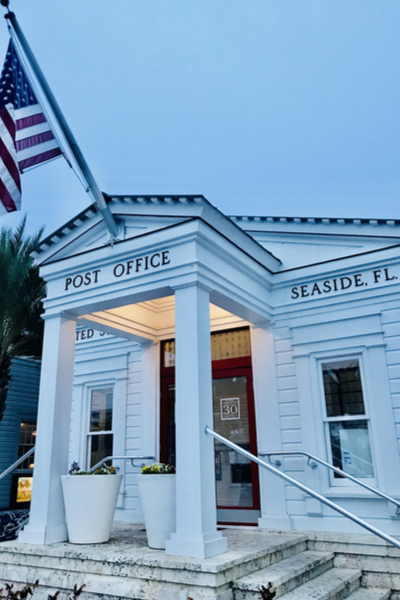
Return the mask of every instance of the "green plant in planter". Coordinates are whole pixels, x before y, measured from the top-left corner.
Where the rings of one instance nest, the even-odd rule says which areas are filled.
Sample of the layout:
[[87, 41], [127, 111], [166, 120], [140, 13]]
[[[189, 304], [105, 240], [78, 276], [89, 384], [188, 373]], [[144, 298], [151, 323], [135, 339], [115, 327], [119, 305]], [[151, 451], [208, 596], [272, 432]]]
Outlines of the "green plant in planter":
[[80, 469], [79, 464], [75, 463], [71, 468], [68, 475], [62, 475], [61, 478], [64, 500], [65, 513], [69, 542], [75, 544], [90, 544], [103, 543], [109, 540], [117, 502], [118, 495], [123, 476], [116, 473], [115, 467], [108, 467], [103, 465], [91, 473]]
[[80, 469], [78, 462], [73, 462], [69, 471], [69, 475], [113, 475], [117, 474], [116, 468], [113, 466], [102, 465], [97, 469], [93, 472], [85, 471]]
[[144, 474], [175, 474], [176, 470], [174, 466], [169, 464], [161, 463], [154, 463], [154, 464], [142, 467], [141, 473]]

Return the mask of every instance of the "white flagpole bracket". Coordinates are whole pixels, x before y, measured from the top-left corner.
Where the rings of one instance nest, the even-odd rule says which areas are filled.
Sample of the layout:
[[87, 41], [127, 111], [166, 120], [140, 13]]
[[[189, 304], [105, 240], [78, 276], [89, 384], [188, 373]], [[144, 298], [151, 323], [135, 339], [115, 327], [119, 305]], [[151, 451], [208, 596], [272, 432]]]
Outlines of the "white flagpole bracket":
[[[108, 206], [102, 193], [99, 188], [68, 124], [54, 96], [32, 51], [25, 36], [20, 27], [14, 13], [8, 10], [5, 16], [9, 21], [13, 31], [39, 84], [47, 101], [57, 120], [59, 126], [69, 146], [83, 177], [89, 193], [92, 197], [109, 231], [112, 241], [117, 240], [118, 238], [119, 229], [113, 214]], [[8, 0], [0, 0], [0, 3], [8, 8]]]

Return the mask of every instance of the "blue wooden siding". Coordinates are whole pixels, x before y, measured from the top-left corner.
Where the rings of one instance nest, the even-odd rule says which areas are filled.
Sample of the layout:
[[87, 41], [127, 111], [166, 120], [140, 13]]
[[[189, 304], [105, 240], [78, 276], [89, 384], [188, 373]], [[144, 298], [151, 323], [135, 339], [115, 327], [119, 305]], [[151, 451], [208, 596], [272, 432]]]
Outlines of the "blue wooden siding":
[[[36, 419], [37, 413], [40, 373], [40, 361], [26, 358], [19, 358], [12, 361], [11, 381], [5, 413], [0, 424], [0, 474], [18, 458], [18, 452], [20, 425], [21, 421]], [[12, 474], [0, 481], [0, 509], [9, 508]]]

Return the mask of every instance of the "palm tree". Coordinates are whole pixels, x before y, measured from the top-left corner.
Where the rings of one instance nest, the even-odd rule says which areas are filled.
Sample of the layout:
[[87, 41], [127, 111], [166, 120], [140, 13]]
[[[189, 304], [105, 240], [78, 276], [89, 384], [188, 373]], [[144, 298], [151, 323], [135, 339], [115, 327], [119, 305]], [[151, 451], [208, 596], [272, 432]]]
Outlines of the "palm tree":
[[39, 275], [39, 271], [30, 254], [38, 243], [42, 234], [43, 229], [32, 237], [24, 235], [26, 219], [25, 217], [14, 232], [10, 229], [4, 228], [0, 231], [0, 422], [3, 416], [10, 382], [11, 359], [21, 356], [41, 356], [43, 333], [43, 323], [41, 316], [43, 310], [42, 301], [46, 293], [45, 283]]

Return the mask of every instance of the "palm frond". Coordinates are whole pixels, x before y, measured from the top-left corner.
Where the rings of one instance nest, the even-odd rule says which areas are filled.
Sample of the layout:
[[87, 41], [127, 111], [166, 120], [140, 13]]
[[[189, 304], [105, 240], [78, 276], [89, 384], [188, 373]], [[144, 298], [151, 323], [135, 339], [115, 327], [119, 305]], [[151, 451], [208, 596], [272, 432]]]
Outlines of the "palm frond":
[[43, 332], [43, 323], [41, 316], [43, 309], [42, 302], [46, 293], [45, 283], [40, 277], [38, 268], [30, 254], [40, 240], [43, 230], [32, 236], [25, 236], [26, 218], [25, 216], [18, 227], [13, 231], [7, 227], [0, 230], [0, 421], [4, 410], [4, 398], [7, 392], [9, 381], [11, 360], [16, 357], [24, 355], [37, 356], [41, 355]]

